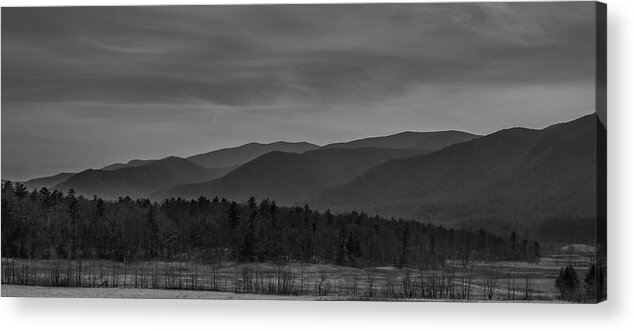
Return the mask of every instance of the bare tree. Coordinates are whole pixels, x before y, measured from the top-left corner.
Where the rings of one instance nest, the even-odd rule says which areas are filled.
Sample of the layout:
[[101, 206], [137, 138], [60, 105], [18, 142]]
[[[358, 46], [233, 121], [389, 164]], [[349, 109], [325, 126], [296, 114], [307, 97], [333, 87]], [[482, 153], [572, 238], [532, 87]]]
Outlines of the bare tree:
[[496, 291], [498, 287], [498, 280], [497, 276], [499, 267], [498, 267], [497, 263], [493, 263], [491, 267], [486, 270], [483, 274], [483, 287], [484, 297], [489, 300], [493, 300]]

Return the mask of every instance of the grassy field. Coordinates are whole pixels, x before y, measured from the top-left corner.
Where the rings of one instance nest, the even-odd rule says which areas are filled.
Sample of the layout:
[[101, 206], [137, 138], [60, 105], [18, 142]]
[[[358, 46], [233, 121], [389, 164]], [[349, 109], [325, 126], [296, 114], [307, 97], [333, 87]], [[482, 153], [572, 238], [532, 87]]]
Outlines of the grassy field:
[[509, 262], [488, 263], [475, 261], [468, 262], [448, 261], [447, 266], [437, 270], [421, 270], [394, 267], [352, 268], [344, 266], [294, 263], [283, 265], [264, 263], [240, 264], [233, 263], [209, 264], [186, 262], [120, 262], [87, 260], [79, 261], [57, 260], [24, 260], [2, 259], [2, 296], [101, 297], [152, 298], [243, 299], [355, 300], [389, 300], [504, 301], [508, 300], [550, 302], [558, 301], [554, 285], [559, 269], [567, 265], [574, 265], [581, 279], [592, 261], [588, 257], [555, 255], [542, 258], [539, 263]]

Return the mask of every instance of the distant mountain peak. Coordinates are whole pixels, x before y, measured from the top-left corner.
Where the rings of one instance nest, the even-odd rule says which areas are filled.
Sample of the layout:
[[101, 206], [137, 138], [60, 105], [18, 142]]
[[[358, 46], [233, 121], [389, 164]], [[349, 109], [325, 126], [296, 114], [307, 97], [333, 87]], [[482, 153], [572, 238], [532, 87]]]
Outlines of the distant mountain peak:
[[341, 143], [334, 143], [322, 147], [322, 149], [333, 148], [359, 148], [372, 147], [381, 148], [404, 149], [417, 149], [423, 151], [431, 151], [438, 150], [453, 144], [471, 140], [480, 136], [457, 130], [447, 130], [445, 131], [417, 132], [413, 131], [406, 131], [385, 136], [381, 136], [359, 139]]
[[100, 170], [105, 170], [109, 171], [118, 170], [124, 168], [140, 166], [148, 164], [158, 160], [153, 159], [147, 160], [137, 159], [133, 159], [125, 163], [116, 163], [100, 168]]
[[270, 143], [262, 143], [254, 142], [231, 148], [226, 148], [192, 156], [186, 159], [205, 167], [219, 167], [234, 166], [248, 162], [264, 154], [274, 151], [278, 151], [296, 153], [302, 153], [309, 150], [318, 148], [320, 146], [305, 142], [294, 142], [279, 141]]
[[67, 172], [63, 172], [55, 175], [31, 179], [22, 183], [26, 186], [26, 187], [30, 189], [40, 189], [43, 187], [51, 188], [73, 176], [76, 173]]
[[163, 161], [187, 161], [187, 160], [181, 157], [175, 156], [168, 156], [154, 162]]

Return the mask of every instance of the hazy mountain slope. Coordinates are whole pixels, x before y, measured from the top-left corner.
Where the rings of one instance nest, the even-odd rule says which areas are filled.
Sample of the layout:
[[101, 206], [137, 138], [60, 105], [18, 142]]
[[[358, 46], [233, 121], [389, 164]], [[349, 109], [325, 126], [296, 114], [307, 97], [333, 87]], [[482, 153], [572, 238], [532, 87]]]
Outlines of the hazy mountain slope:
[[177, 197], [195, 198], [202, 195], [210, 197], [216, 196], [239, 200], [244, 200], [254, 196], [259, 199], [268, 197], [275, 200], [280, 204], [293, 204], [304, 200], [319, 193], [328, 188], [334, 187], [352, 179], [369, 169], [390, 159], [406, 157], [422, 153], [417, 150], [396, 150], [373, 148], [362, 148], [360, 149], [340, 149], [312, 150], [302, 154], [279, 152], [271, 152], [245, 164], [222, 178], [205, 183], [184, 185], [180, 185], [172, 189], [152, 195], [156, 198]]
[[194, 198], [202, 195], [210, 197], [217, 196], [237, 200], [245, 200], [252, 196], [259, 199], [267, 197], [274, 199], [282, 204], [292, 204], [308, 197], [316, 194], [333, 185], [337, 180], [337, 175], [332, 173], [320, 162], [301, 154], [281, 152], [270, 152], [255, 159], [239, 167], [224, 177], [204, 183], [177, 186], [169, 190], [152, 195], [155, 198], [175, 197]]
[[44, 187], [51, 188], [64, 181], [68, 179], [76, 173], [59, 173], [59, 174], [51, 176], [31, 179], [22, 183], [30, 190], [35, 189], [40, 189]]
[[154, 162], [158, 160], [143, 160], [135, 159], [125, 163], [115, 163], [104, 167], [99, 170], [107, 170], [111, 171], [113, 170], [117, 170], [128, 167], [133, 167], [145, 165]]
[[317, 148], [320, 146], [304, 142], [291, 143], [289, 142], [277, 142], [269, 144], [251, 143], [233, 148], [228, 148], [192, 156], [186, 159], [207, 168], [233, 166], [245, 163], [254, 159], [264, 154], [275, 151], [298, 153], [302, 153], [309, 150]]
[[[501, 205], [511, 207], [528, 215], [568, 215], [591, 216], [596, 213], [596, 173], [597, 169], [596, 138], [597, 123], [589, 117], [569, 125], [556, 125], [545, 130], [539, 139], [528, 153], [521, 166], [516, 168], [513, 172], [477, 192], [483, 197], [506, 198]], [[504, 211], [510, 217], [514, 216], [510, 212]]]
[[339, 148], [330, 148], [326, 149], [320, 149], [308, 151], [302, 154], [308, 157], [317, 160], [327, 167], [331, 173], [336, 174], [338, 185], [353, 179], [367, 170], [390, 160], [411, 157], [411, 156], [423, 154], [422, 151], [414, 149], [396, 149], [374, 148], [341, 149]]
[[430, 154], [399, 160], [394, 160], [373, 168], [351, 182], [330, 190], [309, 202], [317, 207], [330, 208], [336, 211], [356, 209], [388, 216], [415, 218], [431, 221], [459, 220], [467, 218], [538, 219], [546, 215], [572, 214], [579, 215], [592, 215], [594, 211], [594, 198], [595, 180], [594, 176], [596, 116], [590, 115], [574, 121], [539, 130], [516, 128], [504, 130], [472, 141], [456, 144]]
[[415, 149], [429, 151], [434, 151], [453, 144], [471, 140], [479, 136], [464, 132], [451, 130], [452, 131], [422, 132], [404, 132], [388, 136], [367, 138], [341, 143], [336, 143], [327, 145], [321, 148], [365, 148], [369, 147], [397, 149]]
[[72, 188], [79, 194], [87, 196], [97, 195], [103, 198], [110, 199], [128, 195], [132, 197], [148, 197], [151, 192], [180, 184], [206, 181], [226, 174], [232, 168], [222, 168], [208, 169], [181, 158], [169, 157], [142, 166], [128, 167], [117, 170], [86, 170], [71, 177], [54, 188], [65, 190]]

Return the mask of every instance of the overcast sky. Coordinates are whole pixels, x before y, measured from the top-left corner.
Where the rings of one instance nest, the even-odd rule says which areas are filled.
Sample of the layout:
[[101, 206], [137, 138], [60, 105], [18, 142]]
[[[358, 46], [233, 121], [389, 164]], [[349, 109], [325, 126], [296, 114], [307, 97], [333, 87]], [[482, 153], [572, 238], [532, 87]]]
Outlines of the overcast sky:
[[85, 169], [136, 158], [157, 158], [171, 155], [186, 156], [250, 142], [303, 141], [321, 144], [400, 132], [457, 129], [484, 135], [513, 125], [538, 128], [594, 112], [594, 2], [579, 3], [544, 3], [329, 5], [52, 8], [2, 8], [2, 178], [19, 179]]

